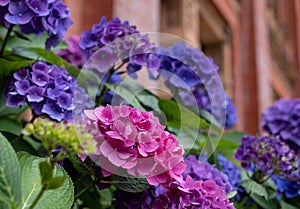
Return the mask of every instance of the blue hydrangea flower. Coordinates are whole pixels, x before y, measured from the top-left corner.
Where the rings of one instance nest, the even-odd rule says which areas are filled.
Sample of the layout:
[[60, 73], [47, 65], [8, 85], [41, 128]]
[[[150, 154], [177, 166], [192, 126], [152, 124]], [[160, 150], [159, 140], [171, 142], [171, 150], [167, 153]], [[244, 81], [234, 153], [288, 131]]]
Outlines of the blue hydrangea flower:
[[223, 156], [222, 155], [218, 155], [218, 160], [219, 164], [222, 169], [222, 172], [228, 176], [228, 179], [229, 181], [232, 186], [233, 190], [238, 192], [236, 196], [234, 197], [239, 201], [241, 201], [246, 194], [245, 190], [240, 186], [241, 180], [241, 169], [231, 161]]
[[262, 113], [261, 126], [264, 130], [268, 132], [272, 135], [278, 136], [290, 145], [290, 147], [298, 152], [300, 151], [300, 122], [299, 117], [300, 119], [300, 99], [280, 99]]
[[[186, 46], [185, 43], [176, 43], [175, 45], [167, 48], [159, 48], [158, 52], [161, 60], [160, 73], [165, 79], [166, 86], [169, 87], [175, 97], [180, 99], [183, 104], [193, 108], [197, 106], [210, 112], [213, 114], [219, 123], [225, 122], [225, 128], [231, 128], [237, 121], [235, 107], [227, 95], [220, 95], [221, 92], [213, 88], [215, 86], [221, 85], [219, 79], [212, 79], [219, 75], [217, 73], [219, 67], [214, 63], [212, 58], [207, 58], [199, 49]], [[210, 83], [215, 81], [215, 84]]]
[[62, 0], [1, 0], [0, 3], [0, 23], [6, 26], [11, 25], [20, 25], [21, 32], [27, 34], [34, 34], [41, 35], [44, 31], [48, 33], [49, 37], [46, 42], [46, 49], [49, 49], [58, 45], [60, 39], [64, 39], [63, 38], [67, 30], [72, 24], [70, 17], [70, 11], [62, 1]]
[[295, 182], [291, 181], [288, 181], [284, 178], [280, 178], [279, 176], [275, 175], [272, 178], [277, 188], [277, 197], [280, 199], [281, 196], [284, 195], [288, 198], [291, 198], [300, 197], [300, 183]]
[[[37, 116], [38, 115], [47, 114], [51, 119], [59, 121], [72, 119], [72, 111], [78, 114], [82, 112], [84, 108], [89, 108], [93, 106], [93, 102], [83, 88], [76, 86], [76, 79], [67, 72], [64, 67], [59, 68], [55, 65], [51, 65], [43, 62], [37, 62], [27, 68], [23, 68], [15, 72], [8, 82], [4, 87], [4, 96], [6, 99], [6, 106], [13, 107], [20, 106], [27, 102]], [[73, 96], [75, 96], [77, 98], [72, 102]], [[79, 95], [83, 98], [79, 100], [79, 96], [74, 95]]]

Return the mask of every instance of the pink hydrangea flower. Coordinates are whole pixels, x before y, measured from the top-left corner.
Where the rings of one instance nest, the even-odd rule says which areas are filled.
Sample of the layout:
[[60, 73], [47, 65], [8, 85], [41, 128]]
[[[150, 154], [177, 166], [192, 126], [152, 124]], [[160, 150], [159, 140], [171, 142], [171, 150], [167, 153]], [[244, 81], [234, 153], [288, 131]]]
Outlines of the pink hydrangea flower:
[[[104, 175], [109, 175], [121, 168], [126, 169], [128, 173], [134, 176], [145, 175], [148, 181], [152, 185], [156, 185], [160, 183], [169, 183], [175, 180], [182, 181], [182, 174], [186, 166], [183, 158], [184, 150], [174, 136], [168, 132], [164, 131], [165, 127], [159, 123], [159, 119], [154, 116], [152, 112], [142, 112], [129, 106], [124, 105], [118, 106], [112, 106], [108, 105], [105, 107], [101, 106], [93, 110], [86, 110], [84, 115], [89, 132], [92, 133], [97, 143], [97, 151], [90, 158], [101, 165]], [[85, 158], [81, 156], [83, 160]]]

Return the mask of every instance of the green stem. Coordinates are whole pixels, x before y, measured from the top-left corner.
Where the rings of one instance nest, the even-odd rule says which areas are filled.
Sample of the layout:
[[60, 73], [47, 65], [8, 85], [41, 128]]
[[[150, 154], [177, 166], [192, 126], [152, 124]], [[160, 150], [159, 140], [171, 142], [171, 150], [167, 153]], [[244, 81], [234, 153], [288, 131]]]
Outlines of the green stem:
[[29, 209], [33, 209], [36, 205], [46, 190], [47, 186], [46, 183], [42, 188], [38, 195], [37, 196], [34, 201], [31, 205]]
[[0, 57], [3, 57], [4, 53], [4, 50], [9, 38], [14, 26], [15, 25], [10, 24], [9, 28], [8, 29], [2, 44], [0, 52]]
[[247, 194], [242, 200], [238, 206], [237, 205], [236, 209], [241, 209], [245, 203], [249, 200], [249, 196]]
[[[104, 82], [109, 83], [112, 77], [113, 73], [117, 71], [121, 68], [123, 67], [126, 62], [124, 61], [116, 68], [112, 67], [108, 72], [108, 77], [106, 81]], [[103, 97], [109, 90], [104, 84], [103, 87], [101, 91], [100, 90], [100, 95], [97, 102], [97, 106], [101, 105], [102, 99]]]
[[94, 182], [92, 182], [84, 188], [78, 193], [75, 195], [74, 200], [74, 202], [77, 198], [78, 200], [78, 196], [79, 197], [88, 190], [94, 186]]

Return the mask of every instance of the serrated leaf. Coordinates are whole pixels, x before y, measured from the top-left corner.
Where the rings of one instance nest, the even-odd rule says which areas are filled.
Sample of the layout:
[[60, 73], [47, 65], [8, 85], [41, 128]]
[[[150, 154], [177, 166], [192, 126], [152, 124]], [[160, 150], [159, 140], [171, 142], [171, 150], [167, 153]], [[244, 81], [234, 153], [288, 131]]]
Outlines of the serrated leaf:
[[[14, 150], [10, 144], [4, 136], [0, 133], [0, 145], [1, 149], [0, 160], [0, 196], [1, 202], [14, 208], [20, 203], [21, 199], [21, 193], [20, 189], [21, 185], [20, 168], [18, 160]], [[3, 203], [0, 203], [0, 205], [3, 204]]]
[[[42, 188], [40, 171], [39, 170], [39, 164], [46, 159], [36, 157], [24, 152], [19, 152], [18, 156], [21, 168], [22, 186], [22, 202], [17, 209], [28, 209]], [[53, 173], [53, 177], [62, 176], [66, 177], [66, 179], [62, 185], [62, 186], [57, 189], [49, 190], [45, 191], [43, 195], [35, 207], [41, 209], [58, 209], [56, 208], [65, 209], [69, 209], [73, 203], [74, 195], [74, 190], [73, 185], [71, 179], [63, 169], [60, 166], [56, 165], [54, 167]]]
[[248, 180], [245, 180], [241, 182], [241, 186], [244, 187], [244, 188], [248, 194], [249, 192], [250, 196], [251, 194], [255, 194], [257, 195], [265, 198], [265, 200], [268, 200], [268, 194], [266, 190], [263, 185], [260, 184], [250, 179], [246, 179]]
[[150, 186], [146, 179], [141, 177], [130, 177], [113, 175], [112, 178], [113, 185], [117, 188], [121, 190], [133, 193], [138, 193], [150, 188]]

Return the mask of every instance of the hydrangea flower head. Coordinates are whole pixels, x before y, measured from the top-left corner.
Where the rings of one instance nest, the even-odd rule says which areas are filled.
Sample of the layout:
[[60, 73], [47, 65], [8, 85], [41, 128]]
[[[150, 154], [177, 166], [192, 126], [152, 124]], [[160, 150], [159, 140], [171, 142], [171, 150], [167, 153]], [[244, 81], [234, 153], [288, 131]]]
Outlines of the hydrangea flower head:
[[[223, 114], [226, 118], [225, 123], [225, 128], [231, 128], [237, 121], [235, 108], [228, 96], [224, 94], [220, 96], [220, 92], [212, 88], [221, 84], [220, 80], [214, 78], [219, 75], [217, 72], [219, 68], [213, 61], [213, 59], [207, 57], [197, 48], [190, 47], [183, 43], [177, 43], [169, 48], [159, 48], [158, 52], [161, 60], [160, 73], [165, 79], [165, 83], [170, 89], [175, 97], [179, 98], [185, 106], [193, 107], [197, 106], [210, 112], [216, 117], [217, 121], [221, 123], [223, 120]], [[216, 83], [211, 85], [210, 85], [212, 81]]]
[[201, 180], [205, 181], [206, 180], [213, 180], [219, 188], [223, 190], [225, 193], [229, 193], [232, 189], [232, 187], [226, 175], [218, 170], [215, 166], [210, 164], [206, 162], [202, 162], [198, 160], [197, 160], [196, 156], [192, 155], [189, 155], [189, 156], [185, 158], [185, 162], [187, 166], [187, 167], [183, 174], [184, 177], [189, 176], [193, 178], [193, 180], [197, 181]]
[[83, 108], [92, 107], [93, 103], [85, 92], [85, 90], [80, 87], [76, 87], [76, 79], [69, 74], [64, 67], [59, 67], [42, 62], [36, 62], [27, 68], [23, 68], [15, 72], [12, 78], [8, 81], [4, 87], [4, 96], [6, 99], [6, 106], [13, 107], [20, 106], [27, 102], [31, 107], [36, 115], [46, 114], [52, 119], [59, 121], [71, 119], [72, 111], [76, 109], [78, 112], [80, 99], [77, 99], [73, 104], [72, 99], [75, 93], [81, 92], [82, 102]]
[[274, 103], [274, 105], [265, 110], [262, 114], [261, 127], [272, 135], [280, 136], [280, 138], [288, 143], [290, 147], [294, 149], [298, 152], [300, 151], [300, 119], [299, 121], [300, 115], [300, 99], [280, 99]]
[[242, 143], [236, 152], [234, 156], [237, 160], [241, 161], [241, 166], [246, 169], [248, 169], [252, 166], [254, 166], [254, 171], [256, 171], [265, 174], [266, 176], [270, 175], [275, 174], [285, 177], [289, 180], [300, 182], [300, 169], [299, 171], [300, 161], [299, 154], [295, 153], [294, 150], [290, 149], [288, 145], [282, 141], [277, 137], [273, 137], [267, 136], [263, 137], [247, 136], [242, 137]]
[[215, 182], [211, 180], [201, 181], [195, 181], [189, 176], [187, 176], [185, 181], [179, 184], [177, 183], [172, 183], [167, 189], [166, 193], [162, 194], [158, 197], [153, 205], [153, 209], [170, 208], [183, 209], [206, 208], [215, 208], [230, 209], [234, 209], [233, 203], [232, 203], [227, 199], [225, 194], [223, 190], [218, 187]]
[[21, 32], [28, 34], [34, 34], [41, 35], [44, 31], [48, 33], [49, 37], [46, 42], [46, 48], [49, 49], [58, 45], [60, 39], [64, 39], [63, 38], [67, 30], [72, 24], [72, 22], [69, 16], [70, 12], [64, 3], [60, 0], [6, 0], [0, 2], [0, 9], [1, 13], [0, 18], [0, 24], [11, 25], [20, 25]]
[[[64, 153], [65, 157], [70, 155], [79, 154], [94, 153], [96, 150], [95, 142], [93, 140], [93, 136], [85, 131], [85, 129], [79, 124], [74, 125], [70, 123], [64, 123], [66, 122], [58, 123], [45, 119], [39, 119], [33, 123], [28, 123], [22, 132], [25, 135], [33, 135], [37, 139], [41, 141], [43, 146], [48, 150], [54, 150], [58, 148]], [[63, 160], [62, 158], [58, 160]]]
[[155, 53], [157, 49], [153, 43], [151, 43], [147, 35], [143, 35], [137, 30], [135, 26], [130, 25], [128, 21], [121, 22], [119, 18], [115, 18], [110, 21], [106, 21], [106, 17], [102, 17], [101, 21], [97, 24], [93, 26], [91, 30], [82, 33], [82, 37], [80, 41], [80, 46], [87, 58], [96, 57], [96, 62], [101, 64], [96, 64], [97, 68], [100, 72], [104, 72], [107, 70], [120, 59], [124, 62], [128, 62], [127, 69], [127, 74], [135, 78], [135, 72], [141, 69], [142, 66], [146, 66], [153, 78], [157, 76], [157, 70], [160, 65], [160, 61]]
[[160, 124], [158, 118], [154, 116], [152, 112], [142, 112], [129, 106], [124, 105], [120, 106], [108, 106], [101, 106], [93, 110], [86, 110], [85, 113], [87, 127], [94, 136], [94, 138], [97, 143], [97, 151], [94, 155], [90, 156], [92, 160], [101, 164], [104, 173], [109, 175], [119, 168], [123, 168], [130, 174], [134, 176], [141, 175], [145, 176], [150, 184], [155, 185], [159, 183], [167, 183], [175, 179], [180, 181], [182, 178], [182, 173], [185, 168], [183, 160], [183, 150], [174, 136], [164, 130], [165, 127]]

